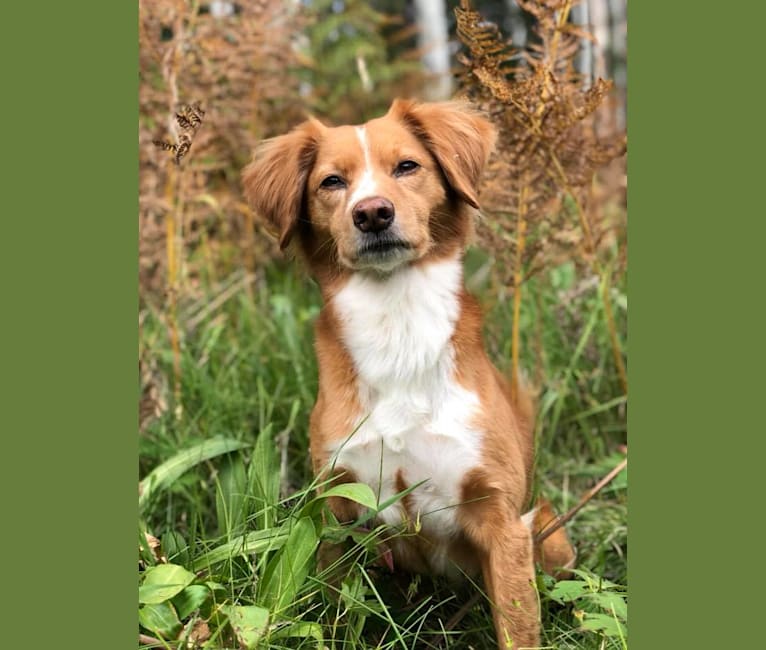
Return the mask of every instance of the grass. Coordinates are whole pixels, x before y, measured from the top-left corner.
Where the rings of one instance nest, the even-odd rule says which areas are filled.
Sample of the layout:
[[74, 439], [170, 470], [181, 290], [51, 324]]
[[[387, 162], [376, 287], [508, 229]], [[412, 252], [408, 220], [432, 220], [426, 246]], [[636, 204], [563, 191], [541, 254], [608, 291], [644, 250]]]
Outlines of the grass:
[[[220, 281], [202, 277], [192, 299], [178, 301], [178, 320], [182, 335], [180, 407], [173, 403], [173, 355], [163, 312], [146, 305], [141, 312], [140, 352], [147, 368], [144, 390], [152, 383], [166, 404], [140, 433], [140, 506], [139, 541], [142, 547], [139, 597], [140, 647], [277, 648], [495, 648], [491, 618], [486, 602], [478, 602], [451, 631], [447, 624], [480, 584], [457, 587], [425, 576], [392, 576], [376, 562], [375, 539], [397, 531], [344, 530], [323, 515], [323, 499], [317, 497], [308, 457], [308, 416], [317, 390], [312, 325], [320, 306], [318, 289], [294, 265], [273, 264], [251, 279], [240, 273]], [[528, 284], [522, 307], [522, 363], [540, 383], [538, 426], [537, 487], [562, 513], [624, 457], [619, 449], [626, 441], [626, 403], [614, 365], [598, 284], [579, 278], [573, 266], [564, 264]], [[623, 472], [566, 526], [579, 554], [578, 573], [563, 582], [538, 574], [545, 648], [627, 648], [627, 472]], [[470, 251], [465, 277], [486, 308], [486, 346], [501, 369], [509, 371], [512, 318], [511, 301], [485, 277], [486, 259], [477, 251]], [[341, 539], [351, 534], [357, 543], [347, 551], [345, 577], [339, 582], [316, 568], [315, 552], [320, 539]], [[626, 306], [623, 277], [611, 294], [621, 337], [625, 340]], [[363, 486], [352, 486], [347, 496], [375, 508], [374, 497]], [[143, 536], [146, 531], [160, 540], [161, 547], [153, 553]]]

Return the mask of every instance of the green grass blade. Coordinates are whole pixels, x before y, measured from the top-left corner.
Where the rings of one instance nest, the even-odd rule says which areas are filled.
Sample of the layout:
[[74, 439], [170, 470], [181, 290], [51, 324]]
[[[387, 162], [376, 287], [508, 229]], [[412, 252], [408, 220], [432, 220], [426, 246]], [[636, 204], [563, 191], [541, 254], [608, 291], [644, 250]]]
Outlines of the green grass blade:
[[319, 541], [313, 520], [308, 517], [302, 517], [293, 526], [288, 539], [282, 548], [271, 561], [265, 573], [259, 592], [259, 602], [273, 611], [281, 611], [292, 603], [307, 577], [310, 563]]
[[572, 416], [565, 421], [567, 423], [572, 422], [579, 419], [583, 419], [606, 411], [627, 402], [627, 395], [621, 395], [584, 411], [578, 413]]
[[279, 466], [274, 440], [272, 436], [272, 427], [271, 423], [260, 432], [256, 441], [248, 474], [248, 481], [250, 488], [250, 495], [253, 501], [253, 511], [257, 513], [255, 520], [257, 529], [270, 529], [274, 524], [274, 509], [279, 499], [279, 489], [280, 485]]
[[239, 555], [248, 555], [281, 548], [289, 536], [284, 527], [280, 528], [256, 531], [247, 534], [225, 543], [198, 556], [193, 562], [194, 571], [197, 571]]
[[216, 511], [219, 535], [231, 538], [244, 533], [248, 514], [248, 507], [246, 475], [245, 465], [241, 454], [231, 454], [223, 459], [218, 475], [216, 487]]
[[139, 512], [143, 510], [155, 494], [168, 486], [193, 467], [207, 460], [229, 452], [248, 447], [249, 443], [228, 438], [220, 437], [208, 440], [178, 453], [151, 471], [139, 484]]

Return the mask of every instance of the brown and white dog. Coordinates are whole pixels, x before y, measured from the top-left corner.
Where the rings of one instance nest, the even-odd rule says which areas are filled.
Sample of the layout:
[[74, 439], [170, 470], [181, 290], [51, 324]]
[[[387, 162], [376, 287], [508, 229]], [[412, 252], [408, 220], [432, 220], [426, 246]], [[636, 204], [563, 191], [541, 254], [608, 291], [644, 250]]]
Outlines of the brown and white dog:
[[[463, 286], [462, 257], [478, 206], [477, 185], [496, 138], [492, 124], [463, 103], [421, 103], [396, 99], [386, 115], [360, 126], [328, 127], [311, 118], [287, 134], [264, 142], [243, 172], [244, 192], [256, 212], [276, 227], [283, 250], [292, 240], [319, 284], [325, 304], [315, 328], [320, 387], [310, 423], [311, 457], [317, 475], [369, 484], [381, 502], [417, 484], [412, 492], [379, 513], [380, 521], [394, 525], [419, 521], [419, 533], [395, 539], [391, 549], [395, 565], [409, 571], [452, 575], [481, 573], [492, 603], [499, 647], [530, 648], [539, 645], [539, 613], [534, 581], [532, 514], [522, 515], [530, 497], [533, 459], [532, 406], [526, 393], [512, 400], [509, 384], [490, 362], [482, 345], [480, 308]], [[330, 505], [339, 521], [352, 521], [361, 514], [352, 502], [336, 499]]]

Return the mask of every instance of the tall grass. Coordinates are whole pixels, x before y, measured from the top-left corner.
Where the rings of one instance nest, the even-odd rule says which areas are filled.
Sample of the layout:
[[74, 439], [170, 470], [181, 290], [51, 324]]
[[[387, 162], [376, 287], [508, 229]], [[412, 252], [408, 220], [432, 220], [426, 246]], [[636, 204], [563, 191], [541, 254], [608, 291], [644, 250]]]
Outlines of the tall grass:
[[[316, 388], [316, 370], [312, 347], [312, 323], [320, 307], [315, 284], [294, 267], [275, 263], [254, 276], [242, 274], [201, 288], [201, 299], [178, 304], [182, 336], [181, 417], [170, 394], [164, 412], [146, 424], [140, 440], [142, 566], [140, 618], [142, 647], [277, 648], [489, 648], [494, 642], [491, 617], [484, 599], [458, 620], [454, 617], [479, 584], [458, 587], [423, 576], [390, 575], [378, 556], [377, 541], [401, 531], [337, 526], [317, 498], [309, 464], [307, 423]], [[612, 398], [619, 393], [619, 380], [610, 357], [609, 333], [596, 283], [580, 287], [573, 266], [565, 265], [533, 280], [522, 308], [522, 363], [545, 379], [538, 422], [537, 488], [564, 511], [620, 459], [625, 437], [624, 402]], [[545, 644], [559, 648], [626, 648], [626, 476], [624, 472], [568, 523], [568, 531], [578, 549], [580, 573], [559, 583], [539, 574]], [[486, 255], [474, 249], [467, 259], [467, 280], [488, 308], [486, 339], [492, 355], [507, 371], [513, 314], [483, 278]], [[141, 352], [158, 360], [157, 374], [173, 377], [173, 350], [162, 315], [148, 307], [142, 315]], [[339, 569], [319, 572], [314, 554], [321, 539], [341, 540], [354, 539]], [[625, 294], [613, 287], [617, 324], [624, 328]], [[349, 496], [375, 509], [374, 495], [357, 485]], [[155, 536], [162, 545], [152, 551], [143, 534]], [[536, 330], [543, 334], [538, 353], [534, 339]]]

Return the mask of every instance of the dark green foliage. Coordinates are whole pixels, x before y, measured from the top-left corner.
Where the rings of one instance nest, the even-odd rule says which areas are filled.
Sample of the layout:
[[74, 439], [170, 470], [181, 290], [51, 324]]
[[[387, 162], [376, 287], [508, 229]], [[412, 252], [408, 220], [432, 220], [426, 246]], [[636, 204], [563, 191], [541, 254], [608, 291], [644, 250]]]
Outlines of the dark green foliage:
[[415, 53], [401, 46], [402, 38], [411, 33], [401, 15], [384, 13], [363, 0], [346, 0], [341, 3], [330, 0], [319, 0], [311, 4], [309, 11], [313, 19], [305, 32], [308, 42], [307, 53], [310, 57], [310, 64], [301, 73], [306, 82], [308, 106], [315, 114], [326, 118], [334, 124], [359, 123], [380, 115], [387, 110], [392, 97], [413, 92], [422, 76], [421, 64]]

